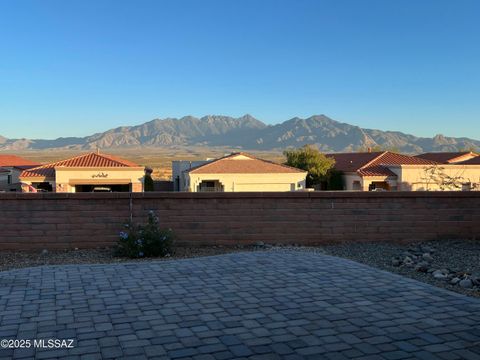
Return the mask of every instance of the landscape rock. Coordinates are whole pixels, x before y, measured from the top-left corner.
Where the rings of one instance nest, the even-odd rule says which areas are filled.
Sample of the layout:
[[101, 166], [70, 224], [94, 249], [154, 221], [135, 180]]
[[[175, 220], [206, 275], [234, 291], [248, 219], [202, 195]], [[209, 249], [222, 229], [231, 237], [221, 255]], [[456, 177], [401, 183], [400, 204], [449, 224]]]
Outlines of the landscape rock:
[[423, 262], [419, 262], [415, 267], [416, 272], [417, 271], [426, 273], [428, 271], [429, 267], [429, 266], [428, 262], [424, 261], [421, 261]]
[[445, 273], [444, 269], [442, 270], [435, 270], [432, 274], [434, 278], [439, 279], [443, 279], [447, 278], [447, 273]]
[[401, 265], [401, 261], [399, 259], [395, 258], [393, 258], [391, 263], [393, 264], [391, 265], [397, 267]]
[[451, 279], [450, 284], [454, 285], [458, 284], [461, 280], [461, 279], [457, 277], [453, 277], [455, 278]]
[[431, 247], [426, 245], [422, 245], [421, 248], [424, 253], [434, 253], [435, 251], [436, 250]]
[[480, 286], [480, 276], [475, 276], [475, 275], [471, 277], [472, 283], [477, 286]]
[[464, 279], [459, 282], [459, 285], [464, 288], [469, 289], [473, 287], [473, 283], [471, 279]]
[[[406, 276], [460, 293], [480, 298], [480, 262], [478, 256], [480, 252], [480, 242], [473, 242], [469, 240], [439, 240], [434, 242], [403, 245], [391, 244], [349, 244], [325, 247], [325, 252], [336, 256], [345, 257]], [[472, 288], [465, 288], [459, 285], [460, 281], [468, 279], [472, 282]], [[461, 284], [469, 286], [470, 282], [466, 281]], [[407, 256], [407, 261], [408, 265], [402, 262]], [[417, 260], [413, 260], [413, 256], [417, 256]], [[431, 256], [433, 260], [429, 261]], [[409, 260], [413, 261], [411, 265]]]
[[422, 255], [422, 259], [426, 261], [430, 261], [429, 262], [433, 261], [433, 257], [429, 254], [431, 253], [425, 253]]

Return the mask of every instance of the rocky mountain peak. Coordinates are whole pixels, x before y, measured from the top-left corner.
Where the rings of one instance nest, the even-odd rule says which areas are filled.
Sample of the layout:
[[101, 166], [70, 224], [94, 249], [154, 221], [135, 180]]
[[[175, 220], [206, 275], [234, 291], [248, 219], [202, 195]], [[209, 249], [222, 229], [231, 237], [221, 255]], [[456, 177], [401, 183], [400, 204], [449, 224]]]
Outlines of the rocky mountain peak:
[[122, 126], [82, 138], [62, 138], [51, 140], [8, 139], [0, 136], [0, 150], [43, 149], [51, 148], [88, 149], [99, 147], [103, 149], [113, 148], [146, 146], [153, 147], [182, 146], [229, 147], [248, 150], [280, 150], [290, 147], [297, 147], [307, 144], [314, 144], [324, 152], [353, 151], [375, 145], [409, 153], [416, 153], [432, 151], [453, 151], [466, 148], [480, 148], [480, 141], [466, 138], [454, 138], [438, 135], [432, 138], [423, 138], [395, 131], [387, 131], [368, 129], [334, 120], [323, 114], [311, 116], [307, 118], [294, 117], [282, 123], [271, 125], [267, 125], [249, 114], [237, 118], [220, 115], [209, 115], [199, 118], [190, 115], [179, 118], [154, 119], [138, 126]]

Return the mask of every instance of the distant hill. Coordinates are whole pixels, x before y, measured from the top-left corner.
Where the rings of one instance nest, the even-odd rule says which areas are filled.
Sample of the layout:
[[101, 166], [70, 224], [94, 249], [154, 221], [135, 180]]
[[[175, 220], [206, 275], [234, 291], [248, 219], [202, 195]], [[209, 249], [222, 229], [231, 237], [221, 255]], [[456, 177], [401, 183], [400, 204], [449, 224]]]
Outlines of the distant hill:
[[467, 138], [456, 138], [437, 135], [432, 138], [424, 138], [398, 132], [367, 129], [333, 120], [324, 115], [316, 115], [306, 119], [294, 118], [275, 125], [267, 125], [248, 114], [239, 118], [224, 116], [207, 116], [200, 118], [189, 116], [177, 118], [156, 119], [137, 126], [123, 126], [82, 138], [78, 137], [60, 138], [53, 140], [29, 139], [6, 139], [0, 135], [0, 150], [55, 149], [75, 149], [82, 150], [133, 147], [203, 146], [207, 147], [218, 146], [249, 150], [272, 150], [301, 146], [305, 144], [315, 144], [324, 152], [354, 151], [360, 148], [375, 147], [389, 148], [408, 153], [415, 153], [435, 151], [455, 151], [463, 149], [480, 148], [480, 141]]

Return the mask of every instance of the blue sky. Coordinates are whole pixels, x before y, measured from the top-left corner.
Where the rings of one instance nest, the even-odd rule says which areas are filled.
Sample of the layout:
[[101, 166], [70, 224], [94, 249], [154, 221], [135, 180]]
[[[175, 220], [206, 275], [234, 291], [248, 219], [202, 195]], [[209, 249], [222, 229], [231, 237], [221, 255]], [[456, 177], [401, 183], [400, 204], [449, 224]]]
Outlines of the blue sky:
[[221, 0], [183, 1], [107, 0], [55, 1], [0, 0], [0, 134], [7, 137], [52, 138], [63, 136], [83, 136], [121, 125], [136, 125], [155, 118], [213, 114], [239, 116], [248, 113], [268, 123], [277, 123], [296, 116], [307, 117], [316, 114], [325, 114], [335, 119], [364, 127], [403, 131], [423, 136], [444, 135], [480, 138], [480, 0], [407, 0], [403, 1], [367, 0]]

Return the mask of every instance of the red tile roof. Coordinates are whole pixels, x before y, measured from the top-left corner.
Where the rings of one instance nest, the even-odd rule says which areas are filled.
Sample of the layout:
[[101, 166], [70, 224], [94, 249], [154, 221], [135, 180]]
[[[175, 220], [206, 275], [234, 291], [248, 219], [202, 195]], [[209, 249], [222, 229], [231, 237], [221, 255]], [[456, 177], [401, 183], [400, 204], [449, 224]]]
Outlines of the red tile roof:
[[31, 177], [55, 177], [55, 167], [90, 167], [94, 168], [96, 167], [100, 168], [113, 167], [139, 167], [137, 164], [111, 155], [95, 153], [90, 153], [60, 161], [33, 168], [22, 172], [20, 177], [24, 178]]
[[401, 154], [385, 151], [386, 152], [357, 153], [327, 154], [327, 156], [332, 157], [336, 160], [335, 169], [345, 172], [356, 172], [361, 176], [396, 176], [396, 174], [389, 169], [387, 165], [428, 165], [437, 164], [437, 162]]
[[432, 160], [424, 159], [412, 156], [405, 155], [386, 151], [379, 157], [375, 159], [373, 163], [368, 165], [376, 164], [397, 165], [429, 165], [438, 164], [438, 162]]
[[382, 154], [371, 162], [366, 165], [357, 172], [363, 176], [395, 176], [397, 175], [388, 168], [389, 165], [429, 165], [436, 164], [436, 162], [419, 158], [414, 157], [396, 153], [389, 152], [387, 151]]
[[361, 153], [336, 153], [326, 154], [326, 156], [330, 157], [335, 159], [335, 169], [344, 172], [355, 172], [382, 154], [384, 152], [363, 152]]
[[[220, 158], [199, 166], [193, 168], [187, 171], [188, 173], [207, 174], [246, 173], [250, 174], [271, 173], [307, 173], [304, 171], [299, 169], [265, 160], [259, 159], [251, 155], [244, 153], [234, 153], [227, 156]], [[249, 159], [234, 159], [238, 156], [244, 156]]]
[[465, 152], [432, 152], [416, 155], [416, 157], [434, 161], [444, 164], [458, 162], [462, 161], [462, 157], [469, 155], [474, 156], [479, 156], [479, 154], [472, 152], [469, 151]]
[[375, 165], [360, 169], [356, 172], [361, 176], [363, 177], [374, 176], [397, 176], [396, 174], [387, 167], [382, 165]]
[[22, 169], [26, 169], [34, 167], [41, 165], [40, 164], [21, 157], [14, 155], [0, 155], [0, 166], [3, 167], [14, 167]]

